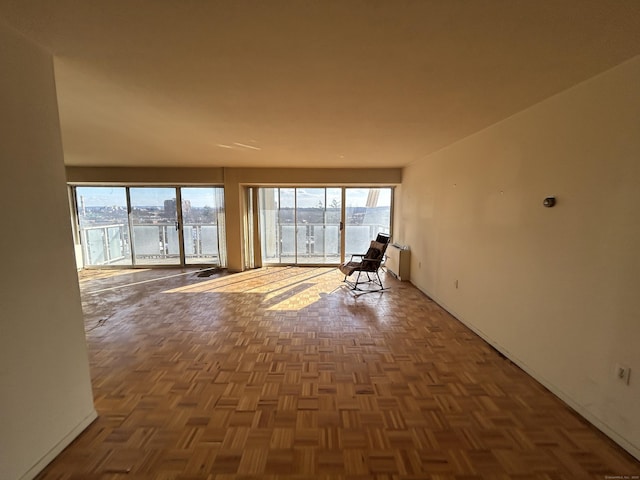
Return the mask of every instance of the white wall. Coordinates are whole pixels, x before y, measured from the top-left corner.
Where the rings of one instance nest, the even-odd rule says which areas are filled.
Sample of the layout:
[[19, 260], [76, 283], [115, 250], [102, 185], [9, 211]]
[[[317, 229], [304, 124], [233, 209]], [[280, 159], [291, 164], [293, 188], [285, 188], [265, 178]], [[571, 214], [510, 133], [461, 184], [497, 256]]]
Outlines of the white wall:
[[[407, 167], [403, 173], [400, 214], [396, 217], [395, 240], [409, 244], [412, 250], [411, 281], [489, 341], [634, 455], [640, 459], [640, 215], [640, 56], [635, 58]], [[614, 378], [613, 372], [618, 361], [632, 368], [629, 387]], [[557, 207], [545, 209], [541, 204], [545, 195], [557, 195]]]
[[3, 195], [2, 234], [0, 238], [2, 261], [0, 292], [0, 476], [3, 480], [31, 478], [95, 418], [73, 248], [51, 57], [24, 39], [0, 22], [0, 106], [0, 190]]

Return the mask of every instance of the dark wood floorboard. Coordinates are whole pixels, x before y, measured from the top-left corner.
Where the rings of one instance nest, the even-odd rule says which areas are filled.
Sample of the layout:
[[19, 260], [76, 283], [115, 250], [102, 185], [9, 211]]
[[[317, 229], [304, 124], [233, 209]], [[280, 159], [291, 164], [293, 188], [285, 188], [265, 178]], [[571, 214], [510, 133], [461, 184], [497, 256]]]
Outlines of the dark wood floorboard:
[[176, 270], [81, 272], [81, 285], [94, 396], [99, 418], [38, 476], [38, 480], [125, 479], [183, 480], [298, 479], [465, 479], [604, 479], [615, 476], [640, 474], [639, 463], [411, 285], [386, 277], [388, 292], [355, 296], [341, 286], [341, 276], [336, 269], [288, 267], [203, 278]]

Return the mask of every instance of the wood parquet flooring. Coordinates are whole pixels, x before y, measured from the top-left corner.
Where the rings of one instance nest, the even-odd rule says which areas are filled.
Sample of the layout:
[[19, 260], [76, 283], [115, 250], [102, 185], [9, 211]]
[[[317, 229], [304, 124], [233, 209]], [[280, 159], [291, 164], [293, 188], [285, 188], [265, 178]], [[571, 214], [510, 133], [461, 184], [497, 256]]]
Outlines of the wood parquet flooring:
[[298, 479], [466, 479], [575, 479], [640, 474], [639, 463], [411, 285], [385, 278], [389, 291], [356, 297], [340, 286], [341, 274], [334, 268], [266, 268], [239, 274], [198, 279], [195, 272], [177, 275], [175, 270], [131, 272], [114, 277], [90, 275], [81, 281], [94, 396], [99, 418], [39, 475], [38, 480], [125, 479], [183, 480]]

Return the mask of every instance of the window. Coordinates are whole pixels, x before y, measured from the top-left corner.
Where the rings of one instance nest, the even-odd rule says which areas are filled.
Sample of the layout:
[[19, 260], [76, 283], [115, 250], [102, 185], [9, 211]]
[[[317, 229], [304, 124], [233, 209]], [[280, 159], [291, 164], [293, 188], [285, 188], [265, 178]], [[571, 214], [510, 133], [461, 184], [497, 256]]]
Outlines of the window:
[[258, 188], [260, 235], [260, 242], [263, 265], [274, 264], [338, 264], [343, 260], [342, 245], [345, 245], [345, 254], [362, 253], [366, 251], [370, 242], [379, 232], [390, 233], [392, 188], [294, 187]]
[[77, 186], [75, 190], [76, 205], [85, 266], [134, 266], [208, 264], [226, 266], [226, 255], [224, 225], [224, 190], [220, 187], [108, 187], [104, 186], [88, 187]]

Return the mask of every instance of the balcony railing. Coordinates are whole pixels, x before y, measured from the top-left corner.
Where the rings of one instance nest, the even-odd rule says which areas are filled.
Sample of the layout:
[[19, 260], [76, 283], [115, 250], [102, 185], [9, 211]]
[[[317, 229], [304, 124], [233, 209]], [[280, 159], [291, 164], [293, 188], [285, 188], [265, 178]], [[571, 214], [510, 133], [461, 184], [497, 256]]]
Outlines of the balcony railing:
[[[81, 228], [82, 241], [84, 246], [85, 264], [91, 266], [122, 265], [132, 265], [131, 245], [127, 223], [85, 227]], [[136, 263], [142, 264], [169, 261], [180, 261], [179, 235], [174, 223], [156, 224], [142, 224], [138, 223], [133, 225], [134, 245]], [[204, 260], [208, 263], [219, 263], [218, 225], [185, 224], [183, 228], [184, 234], [184, 247], [186, 263], [198, 263], [198, 260]]]
[[[279, 224], [270, 232], [267, 228], [262, 242], [263, 258], [266, 263], [340, 263], [340, 231], [339, 224], [333, 224]], [[85, 264], [91, 266], [122, 265], [133, 265], [128, 227], [125, 223], [108, 225], [84, 227], [81, 230], [85, 255]], [[180, 254], [178, 233], [173, 222], [163, 224], [133, 224], [133, 231], [135, 242], [134, 247], [136, 264], [164, 263], [170, 261], [179, 261]], [[184, 248], [186, 263], [195, 263], [199, 260], [205, 260], [209, 263], [219, 263], [218, 225], [185, 224], [183, 228], [184, 234]], [[345, 256], [366, 252], [370, 242], [379, 232], [388, 233], [389, 227], [378, 224], [367, 225], [346, 225], [346, 233]]]
[[126, 225], [118, 224], [97, 226], [83, 227], [81, 231], [84, 249], [84, 260], [86, 265], [105, 265], [126, 264], [130, 263], [131, 256], [129, 247], [128, 236], [128, 232]]
[[[340, 229], [339, 224], [332, 224], [277, 224], [274, 229], [264, 229], [265, 237], [262, 241], [262, 247], [263, 259], [265, 263], [340, 263]], [[366, 252], [371, 240], [376, 238], [378, 232], [389, 233], [388, 226], [377, 224], [369, 224], [365, 225], [345, 225], [345, 256]]]

